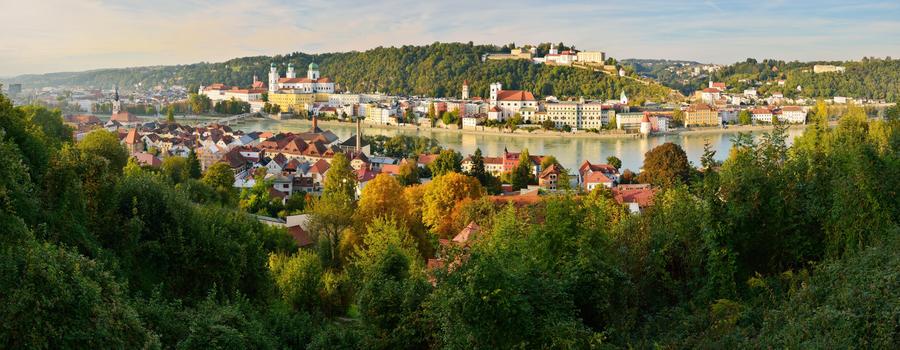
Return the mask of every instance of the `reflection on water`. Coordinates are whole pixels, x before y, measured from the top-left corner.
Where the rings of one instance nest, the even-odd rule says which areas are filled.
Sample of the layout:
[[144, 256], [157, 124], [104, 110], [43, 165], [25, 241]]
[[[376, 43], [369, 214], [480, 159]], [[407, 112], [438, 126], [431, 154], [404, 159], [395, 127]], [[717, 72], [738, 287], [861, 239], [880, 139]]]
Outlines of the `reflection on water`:
[[[698, 166], [704, 145], [708, 141], [716, 151], [716, 158], [724, 161], [731, 146], [731, 138], [738, 133], [726, 130], [718, 133], [658, 136], [653, 136], [646, 138], [596, 138], [536, 137], [532, 138], [497, 135], [479, 135], [443, 132], [384, 129], [363, 126], [363, 134], [392, 136], [402, 134], [425, 136], [435, 138], [442, 146], [455, 149], [465, 156], [474, 152], [479, 147], [485, 155], [494, 156], [502, 154], [505, 147], [514, 152], [527, 147], [531, 154], [554, 155], [566, 168], [575, 169], [584, 159], [594, 162], [604, 162], [608, 156], [613, 155], [621, 159], [625, 168], [636, 170], [640, 168], [643, 161], [643, 155], [651, 149], [666, 142], [672, 142], [680, 145], [686, 152], [691, 162]], [[245, 121], [232, 127], [246, 131], [298, 132], [308, 130], [311, 125], [309, 121], [292, 120], [288, 121], [260, 120]], [[343, 140], [355, 133], [355, 124], [326, 125], [322, 129], [330, 129]], [[788, 143], [802, 133], [802, 129], [792, 128], [788, 130]], [[755, 135], [763, 133], [758, 130]]]

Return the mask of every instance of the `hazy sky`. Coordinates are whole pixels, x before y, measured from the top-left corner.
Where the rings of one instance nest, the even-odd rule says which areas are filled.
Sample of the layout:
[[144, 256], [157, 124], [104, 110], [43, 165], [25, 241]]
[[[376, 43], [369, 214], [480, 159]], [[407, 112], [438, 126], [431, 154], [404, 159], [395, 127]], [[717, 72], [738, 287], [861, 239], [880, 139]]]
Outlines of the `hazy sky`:
[[247, 55], [268, 55], [298, 51], [316, 53], [448, 41], [503, 44], [513, 42], [520, 44], [548, 41], [572, 43], [581, 50], [602, 50], [617, 58], [658, 58], [685, 59], [728, 64], [749, 57], [793, 60], [858, 59], [864, 56], [900, 56], [900, 0], [865, 1], [860, 4], [828, 0], [685, 1], [671, 0], [590, 1], [468, 0], [440, 1], [418, 0], [376, 1], [348, 1], [220, 0], [207, 2], [196, 0], [0, 0], [0, 76], [101, 68], [219, 61]]

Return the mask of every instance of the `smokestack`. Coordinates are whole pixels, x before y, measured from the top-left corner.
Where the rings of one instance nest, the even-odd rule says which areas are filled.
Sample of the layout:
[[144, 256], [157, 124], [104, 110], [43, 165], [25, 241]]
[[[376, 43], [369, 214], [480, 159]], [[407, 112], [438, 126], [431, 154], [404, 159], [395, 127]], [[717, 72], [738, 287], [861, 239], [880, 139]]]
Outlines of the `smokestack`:
[[317, 121], [317, 117], [314, 113], [313, 115], [312, 120], [312, 132], [314, 133], [318, 132]]
[[356, 150], [357, 154], [359, 154], [361, 150], [361, 128], [360, 119], [358, 116], [356, 119], [356, 129], [357, 127], [356, 136]]

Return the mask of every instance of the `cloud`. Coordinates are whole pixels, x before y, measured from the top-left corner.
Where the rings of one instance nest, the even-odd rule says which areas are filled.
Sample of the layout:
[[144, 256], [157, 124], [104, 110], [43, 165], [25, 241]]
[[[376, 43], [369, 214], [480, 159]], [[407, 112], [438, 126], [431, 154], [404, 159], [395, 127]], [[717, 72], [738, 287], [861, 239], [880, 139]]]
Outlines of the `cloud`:
[[748, 57], [812, 60], [817, 59], [848, 59], [866, 56], [900, 56], [900, 5], [894, 1], [873, 1], [853, 6], [835, 0], [730, 2], [722, 1], [678, 2], [658, 0], [608, 1], [583, 0], [548, 2], [527, 0], [486, 2], [468, 0], [441, 2], [403, 0], [379, 1], [353, 1], [221, 0], [213, 2], [194, 0], [115, 0], [0, 0], [0, 75], [79, 70], [99, 68], [219, 61], [247, 55], [269, 55], [301, 51], [315, 53], [367, 49], [375, 47], [450, 41], [502, 44], [513, 42], [520, 44], [550, 41], [572, 43], [582, 49], [603, 50], [615, 58], [640, 57], [688, 59], [727, 64]]

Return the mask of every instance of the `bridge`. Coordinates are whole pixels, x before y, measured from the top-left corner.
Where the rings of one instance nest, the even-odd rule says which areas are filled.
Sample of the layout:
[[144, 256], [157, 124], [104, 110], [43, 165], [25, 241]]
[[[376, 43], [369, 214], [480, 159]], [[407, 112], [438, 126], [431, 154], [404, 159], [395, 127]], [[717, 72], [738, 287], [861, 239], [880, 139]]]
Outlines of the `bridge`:
[[230, 125], [233, 123], [237, 123], [247, 119], [259, 116], [259, 113], [255, 112], [247, 113], [225, 117], [209, 121], [202, 122], [197, 124], [198, 127], [204, 127], [215, 124], [224, 125]]

